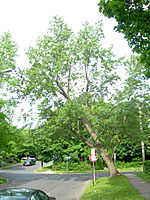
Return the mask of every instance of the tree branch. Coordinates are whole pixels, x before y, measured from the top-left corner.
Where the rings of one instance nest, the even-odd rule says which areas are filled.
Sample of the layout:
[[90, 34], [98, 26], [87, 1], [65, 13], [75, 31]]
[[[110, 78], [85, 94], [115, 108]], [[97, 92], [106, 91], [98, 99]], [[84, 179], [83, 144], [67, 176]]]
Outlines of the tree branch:
[[90, 135], [93, 139], [96, 145], [97, 145], [101, 147], [102, 147], [102, 145], [100, 141], [98, 139], [97, 134], [95, 134], [95, 133], [92, 129], [90, 123], [89, 123], [85, 120], [84, 119], [80, 119], [87, 130]]
[[114, 147], [112, 155], [112, 160], [113, 158], [113, 156], [116, 151], [116, 150], [119, 146], [123, 138], [123, 135], [122, 135], [117, 145]]
[[67, 94], [63, 88], [58, 81], [58, 77], [57, 75], [56, 82], [56, 83], [59, 89], [60, 89], [60, 93], [67, 99], [68, 99], [68, 95]]
[[88, 72], [87, 66], [85, 66], [85, 70], [86, 80], [86, 84], [85, 97], [85, 101], [86, 109], [88, 109], [88, 95], [89, 85]]
[[[118, 143], [114, 148], [113, 150], [112, 157], [113, 159], [113, 156], [116, 150], [119, 146], [124, 136], [124, 129], [122, 129], [121, 132], [122, 134], [120, 139]], [[124, 114], [123, 123], [125, 126], [127, 116], [125, 115]]]
[[79, 129], [78, 130], [78, 131], [74, 129], [73, 130], [70, 124], [66, 124], [66, 125], [71, 131], [76, 137], [77, 135], [77, 139], [78, 138], [88, 146], [91, 148], [94, 148], [94, 145], [88, 141], [87, 140], [87, 139], [80, 134]]

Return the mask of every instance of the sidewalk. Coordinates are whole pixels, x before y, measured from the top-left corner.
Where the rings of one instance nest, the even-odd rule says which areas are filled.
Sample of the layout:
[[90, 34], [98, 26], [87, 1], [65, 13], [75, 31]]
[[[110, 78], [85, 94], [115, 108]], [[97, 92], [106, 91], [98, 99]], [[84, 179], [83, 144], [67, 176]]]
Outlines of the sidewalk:
[[138, 177], [134, 174], [125, 174], [123, 175], [127, 176], [128, 179], [131, 185], [133, 185], [134, 188], [138, 190], [141, 195], [147, 200], [150, 200], [150, 184], [146, 182], [142, 179]]

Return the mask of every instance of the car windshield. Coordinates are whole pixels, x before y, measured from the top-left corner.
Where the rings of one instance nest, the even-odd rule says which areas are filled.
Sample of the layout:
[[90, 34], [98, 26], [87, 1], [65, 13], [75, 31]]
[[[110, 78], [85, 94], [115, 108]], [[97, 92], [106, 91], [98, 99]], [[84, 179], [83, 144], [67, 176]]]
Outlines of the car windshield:
[[32, 159], [29, 159], [25, 160], [25, 162], [30, 162], [31, 160]]

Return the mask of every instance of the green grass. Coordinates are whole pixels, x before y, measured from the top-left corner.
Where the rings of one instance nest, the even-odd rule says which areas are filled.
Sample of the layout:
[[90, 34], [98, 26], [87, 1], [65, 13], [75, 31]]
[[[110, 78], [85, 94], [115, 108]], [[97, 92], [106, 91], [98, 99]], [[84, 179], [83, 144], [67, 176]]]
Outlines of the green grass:
[[50, 170], [52, 167], [52, 165], [47, 165], [49, 166], [46, 166], [42, 168], [40, 168], [35, 171], [39, 172], [44, 172]]
[[122, 168], [118, 168], [116, 169], [120, 172], [124, 172], [135, 171], [142, 171], [143, 169], [142, 165], [138, 167], [134, 167]]
[[[69, 170], [71, 171], [68, 170], [69, 171], [66, 170], [55, 170], [57, 171], [52, 170], [56, 173], [91, 173], [92, 171], [92, 167], [91, 170], [83, 170], [85, 169], [81, 170], [75, 170], [77, 169], [73, 170]], [[42, 168], [40, 168], [35, 171], [39, 172], [44, 172], [52, 169], [52, 165], [47, 166]], [[108, 169], [104, 169], [106, 170], [96, 170], [96, 172], [108, 172]]]
[[[91, 169], [82, 168], [78, 169], [74, 169], [70, 170], [66, 171], [68, 170], [51, 170], [57, 173], [91, 173], [93, 169], [92, 170], [92, 166]], [[142, 171], [142, 165], [141, 167], [137, 167], [123, 168], [120, 169], [118, 168], [119, 173], [120, 172], [135, 171]], [[38, 172], [44, 172], [49, 170], [52, 169], [52, 165], [50, 165], [36, 170]], [[103, 170], [95, 170], [97, 174], [98, 172], [100, 173], [104, 172], [108, 172], [108, 169], [107, 168]]]
[[124, 175], [119, 175], [121, 176], [112, 177], [108, 177], [100, 178], [96, 179], [95, 185], [93, 187], [93, 182], [90, 183], [87, 187], [83, 194], [80, 198], [80, 200], [111, 200], [109, 199], [116, 200], [144, 200], [144, 199], [135, 188], [131, 185], [130, 184], [128, 180]]
[[0, 184], [2, 184], [7, 183], [7, 179], [4, 179], [0, 178]]
[[141, 178], [147, 182], [150, 183], [150, 174], [147, 174], [143, 172], [139, 173], [134, 173], [140, 178]]

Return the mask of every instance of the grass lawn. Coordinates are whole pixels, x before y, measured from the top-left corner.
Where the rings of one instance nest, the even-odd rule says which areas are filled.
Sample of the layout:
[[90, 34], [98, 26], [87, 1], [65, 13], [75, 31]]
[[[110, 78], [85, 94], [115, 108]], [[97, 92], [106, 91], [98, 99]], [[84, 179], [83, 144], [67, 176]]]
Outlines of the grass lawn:
[[144, 200], [144, 199], [135, 188], [131, 185], [130, 184], [128, 180], [124, 175], [119, 175], [121, 176], [112, 177], [108, 177], [100, 178], [96, 179], [95, 185], [93, 187], [93, 182], [90, 183], [87, 187], [83, 194], [80, 198], [80, 200], [111, 200], [109, 199], [116, 200]]
[[52, 165], [47, 165], [49, 166], [46, 166], [42, 168], [40, 168], [35, 171], [39, 172], [44, 172], [50, 170], [52, 167]]
[[4, 179], [0, 178], [0, 184], [3, 184], [7, 182], [7, 179]]
[[[53, 172], [58, 173], [92, 173], [92, 169], [90, 170], [74, 170], [68, 171], [70, 170], [66, 171], [68, 170], [57, 170]], [[47, 165], [49, 166], [46, 166], [42, 168], [37, 169], [36, 171], [39, 172], [44, 172], [52, 169], [52, 165]], [[108, 169], [104, 169], [106, 170], [96, 170], [96, 172], [108, 172]]]
[[[92, 167], [90, 170], [84, 168], [83, 170], [81, 169], [79, 170], [75, 169], [70, 171], [62, 170], [57, 170], [53, 172], [60, 173], [92, 173], [93, 169], [92, 171]], [[127, 168], [118, 169], [119, 172], [123, 172], [134, 171], [142, 171], [142, 166], [140, 167], [135, 167], [137, 168], [133, 167]], [[52, 165], [48, 165], [48, 166], [41, 168], [40, 168], [35, 171], [40, 172], [44, 172], [52, 169]], [[96, 173], [108, 172], [109, 170], [107, 169], [103, 169], [105, 170], [96, 170]]]
[[135, 171], [143, 171], [143, 169], [142, 165], [140, 167], [136, 167], [122, 168], [121, 169], [119, 168], [116, 169], [120, 172], [124, 172]]
[[140, 178], [141, 178], [147, 182], [150, 183], [150, 174], [147, 174], [143, 172], [139, 173], [134, 173]]

